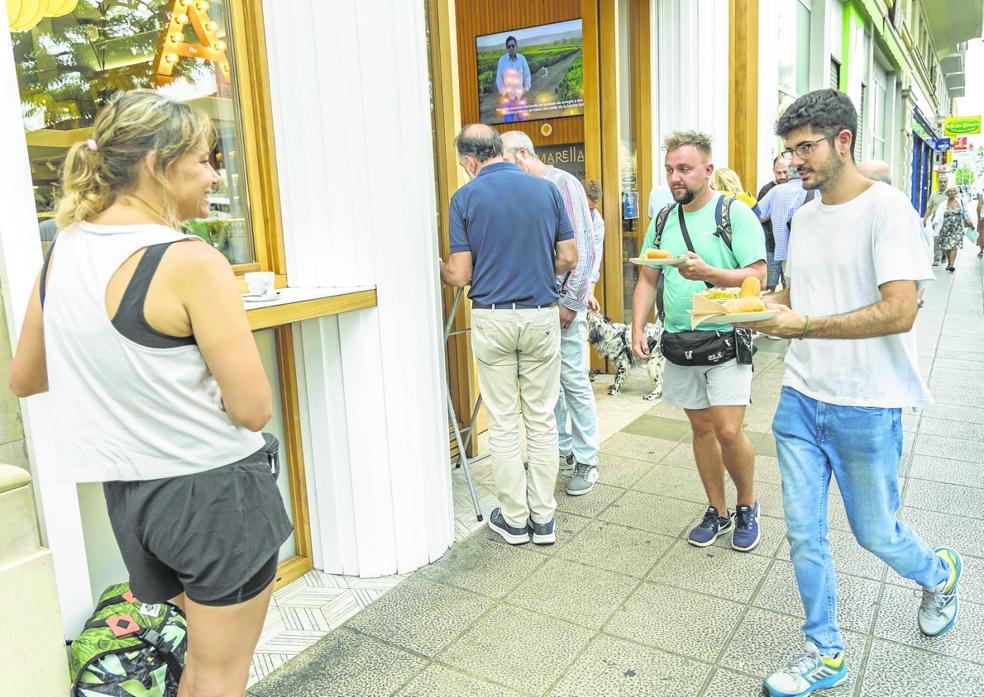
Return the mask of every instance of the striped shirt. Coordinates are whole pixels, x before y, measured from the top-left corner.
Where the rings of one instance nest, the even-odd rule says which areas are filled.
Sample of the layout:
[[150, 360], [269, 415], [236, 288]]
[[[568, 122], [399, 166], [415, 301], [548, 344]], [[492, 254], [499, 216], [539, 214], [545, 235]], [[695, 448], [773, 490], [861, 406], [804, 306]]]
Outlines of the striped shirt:
[[800, 179], [792, 179], [787, 182], [772, 188], [758, 204], [760, 219], [771, 219], [773, 233], [775, 240], [774, 260], [779, 261], [786, 260], [790, 233], [789, 224], [794, 213], [805, 203], [807, 194]]
[[558, 188], [573, 229], [577, 248], [578, 258], [576, 267], [565, 277], [557, 277], [560, 288], [560, 304], [577, 312], [586, 310], [592, 273], [595, 265], [594, 227], [588, 201], [582, 185], [577, 178], [565, 171], [548, 165], [542, 176], [551, 182]]

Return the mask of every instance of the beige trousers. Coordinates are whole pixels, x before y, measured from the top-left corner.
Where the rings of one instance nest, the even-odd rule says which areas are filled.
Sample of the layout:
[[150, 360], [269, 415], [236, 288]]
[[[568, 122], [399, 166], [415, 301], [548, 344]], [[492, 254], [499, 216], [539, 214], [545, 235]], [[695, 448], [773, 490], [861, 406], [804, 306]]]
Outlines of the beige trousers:
[[[554, 413], [560, 390], [560, 350], [561, 334], [558, 308], [507, 310], [472, 310], [472, 345], [478, 368], [480, 388], [487, 411], [490, 449], [497, 494], [505, 521], [512, 527], [526, 527], [529, 518], [538, 523], [546, 523], [553, 519], [556, 504], [554, 489], [559, 467], [558, 435]], [[518, 428], [520, 416], [525, 426], [527, 443], [528, 471], [523, 468]]]

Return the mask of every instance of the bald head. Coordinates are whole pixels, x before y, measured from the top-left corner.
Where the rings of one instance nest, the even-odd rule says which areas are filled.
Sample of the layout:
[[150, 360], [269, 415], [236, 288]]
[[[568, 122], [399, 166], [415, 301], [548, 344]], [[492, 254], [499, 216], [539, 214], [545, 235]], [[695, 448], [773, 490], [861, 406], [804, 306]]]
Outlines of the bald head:
[[891, 169], [887, 162], [880, 160], [865, 160], [858, 165], [859, 172], [864, 176], [875, 181], [879, 181], [891, 185]]
[[455, 140], [456, 147], [459, 158], [472, 157], [480, 164], [490, 159], [502, 157], [503, 151], [503, 142], [497, 131], [493, 128], [484, 124], [468, 124], [463, 127]]

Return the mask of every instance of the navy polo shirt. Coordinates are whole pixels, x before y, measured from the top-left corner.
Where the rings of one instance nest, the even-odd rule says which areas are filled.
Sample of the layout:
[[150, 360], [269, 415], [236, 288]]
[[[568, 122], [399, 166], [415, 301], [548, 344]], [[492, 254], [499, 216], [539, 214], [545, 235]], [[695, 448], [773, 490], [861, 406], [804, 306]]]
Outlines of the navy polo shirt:
[[554, 267], [556, 242], [573, 239], [574, 233], [557, 187], [549, 180], [527, 174], [514, 164], [503, 162], [484, 166], [476, 178], [459, 189], [451, 198], [449, 220], [451, 253], [471, 251], [473, 264], [470, 299], [479, 304], [521, 303], [528, 305], [550, 305], [558, 300]]

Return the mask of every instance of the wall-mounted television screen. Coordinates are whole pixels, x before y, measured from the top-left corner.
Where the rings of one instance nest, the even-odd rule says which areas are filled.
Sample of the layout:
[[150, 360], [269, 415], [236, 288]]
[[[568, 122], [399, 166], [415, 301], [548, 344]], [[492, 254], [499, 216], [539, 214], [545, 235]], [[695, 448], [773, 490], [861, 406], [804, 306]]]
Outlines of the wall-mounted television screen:
[[583, 115], [582, 20], [576, 19], [480, 36], [476, 38], [480, 121], [487, 124], [511, 123], [521, 121]]

